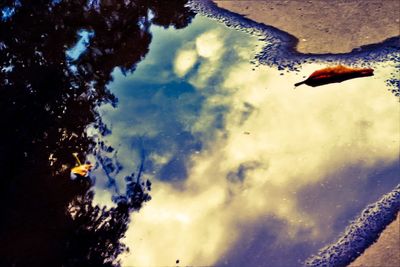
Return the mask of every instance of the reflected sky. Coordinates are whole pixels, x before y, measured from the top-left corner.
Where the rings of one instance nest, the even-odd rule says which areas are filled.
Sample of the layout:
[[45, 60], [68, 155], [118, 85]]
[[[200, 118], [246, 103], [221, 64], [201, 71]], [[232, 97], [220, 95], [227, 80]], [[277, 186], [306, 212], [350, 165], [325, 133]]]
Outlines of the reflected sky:
[[[149, 52], [133, 73], [123, 73], [119, 68], [113, 71], [113, 81], [107, 86], [118, 99], [118, 106], [102, 105], [98, 111], [111, 132], [102, 140], [116, 149], [116, 156], [122, 167], [116, 175], [118, 188], [124, 187], [123, 178], [144, 161], [144, 173], [153, 183], [150, 201], [134, 216], [125, 241], [132, 251], [120, 257], [124, 266], [157, 266], [174, 265], [177, 259], [183, 265], [273, 266], [296, 266], [324, 245], [333, 241], [345, 227], [364, 207], [395, 187], [400, 181], [396, 175], [400, 170], [398, 162], [400, 128], [398, 99], [385, 86], [395, 68], [391, 62], [371, 63], [376, 76], [315, 88], [303, 86], [294, 89], [294, 84], [315, 70], [327, 66], [324, 62], [304, 64], [299, 72], [287, 72], [264, 66], [255, 66], [252, 60], [263, 45], [256, 37], [231, 29], [204, 17], [197, 17], [187, 28], [179, 30], [152, 27], [153, 38]], [[115, 194], [101, 168], [94, 171], [96, 178], [96, 202], [112, 205], [111, 196]]]
[[65, 52], [69, 60], [73, 61], [79, 58], [79, 57], [87, 48], [89, 44], [90, 39], [94, 34], [95, 33], [82, 29], [77, 34], [79, 37], [79, 39], [75, 45]]

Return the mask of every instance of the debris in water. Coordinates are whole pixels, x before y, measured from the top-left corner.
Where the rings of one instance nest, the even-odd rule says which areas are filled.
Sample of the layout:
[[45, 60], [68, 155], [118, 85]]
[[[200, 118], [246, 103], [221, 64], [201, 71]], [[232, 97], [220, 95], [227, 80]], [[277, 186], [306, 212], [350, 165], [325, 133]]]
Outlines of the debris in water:
[[314, 72], [305, 80], [301, 82], [295, 84], [296, 87], [302, 84], [305, 84], [314, 87], [323, 85], [331, 83], [339, 83], [346, 80], [356, 78], [362, 77], [373, 76], [373, 69], [369, 68], [354, 68], [348, 67], [341, 65], [332, 67], [328, 67]]
[[71, 173], [76, 175], [80, 175], [81, 176], [86, 177], [91, 169], [92, 169], [93, 165], [91, 164], [85, 164], [78, 166], [71, 169]]
[[75, 158], [78, 164], [79, 165], [71, 169], [71, 176], [72, 178], [76, 178], [76, 174], [77, 175], [84, 177], [87, 177], [88, 173], [89, 173], [93, 166], [93, 165], [89, 163], [87, 164], [82, 164], [77, 155], [78, 155], [77, 153], [73, 153], [73, 155]]

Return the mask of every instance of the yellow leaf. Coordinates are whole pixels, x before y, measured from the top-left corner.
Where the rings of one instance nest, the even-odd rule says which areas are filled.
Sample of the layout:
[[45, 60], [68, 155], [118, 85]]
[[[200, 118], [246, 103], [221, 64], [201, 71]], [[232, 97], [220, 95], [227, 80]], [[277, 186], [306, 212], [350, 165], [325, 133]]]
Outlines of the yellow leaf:
[[85, 177], [86, 177], [91, 169], [92, 169], [93, 165], [91, 164], [84, 164], [80, 165], [71, 169], [71, 173]]

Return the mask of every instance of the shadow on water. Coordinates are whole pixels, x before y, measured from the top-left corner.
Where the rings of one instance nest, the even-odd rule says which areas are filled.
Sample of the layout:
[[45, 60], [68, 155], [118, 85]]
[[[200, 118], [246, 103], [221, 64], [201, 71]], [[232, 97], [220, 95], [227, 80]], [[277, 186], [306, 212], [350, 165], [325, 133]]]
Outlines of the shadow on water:
[[[87, 136], [86, 129], [90, 123], [103, 134], [108, 134], [107, 126], [101, 121], [95, 108], [103, 103], [117, 104], [117, 100], [104, 86], [111, 81], [111, 71], [118, 66], [123, 71], [133, 71], [137, 63], [147, 54], [152, 37], [149, 27], [153, 24], [168, 27], [182, 28], [189, 24], [195, 14], [185, 7], [186, 0], [164, 1], [104, 1], [100, 4], [96, 1], [70, 1], [1, 1], [2, 18], [0, 24], [0, 58], [1, 62], [0, 83], [0, 120], [2, 127], [0, 134], [0, 167], [2, 171], [0, 182], [0, 197], [3, 204], [0, 225], [0, 266], [118, 266], [117, 256], [128, 249], [120, 240], [127, 228], [130, 212], [140, 209], [142, 203], [149, 199], [150, 184], [142, 182], [140, 178], [141, 171], [126, 178], [126, 192], [115, 199], [116, 207], [108, 209], [92, 204], [93, 194], [90, 190], [93, 182], [88, 178], [70, 179], [70, 169], [76, 164], [72, 152], [78, 152], [81, 159], [93, 152], [94, 146], [112, 152], [112, 147], [95, 146], [95, 141]], [[75, 58], [67, 57], [67, 51], [76, 44], [82, 31], [90, 32], [86, 45]]]

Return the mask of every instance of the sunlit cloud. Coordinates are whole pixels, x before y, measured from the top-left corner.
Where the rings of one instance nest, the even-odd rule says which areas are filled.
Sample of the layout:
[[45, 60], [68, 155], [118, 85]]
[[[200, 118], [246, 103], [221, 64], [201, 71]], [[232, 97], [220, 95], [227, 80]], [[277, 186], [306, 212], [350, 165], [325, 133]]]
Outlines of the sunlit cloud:
[[197, 37], [195, 42], [198, 55], [202, 57], [207, 58], [211, 60], [216, 60], [220, 57], [219, 56], [224, 49], [224, 42], [222, 32], [219, 30], [211, 30], [204, 33]]
[[197, 60], [198, 55], [197, 54], [195, 50], [181, 50], [183, 51], [179, 51], [175, 59], [174, 66], [174, 70], [176, 74], [180, 77], [182, 77], [193, 67]]

